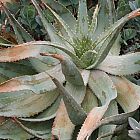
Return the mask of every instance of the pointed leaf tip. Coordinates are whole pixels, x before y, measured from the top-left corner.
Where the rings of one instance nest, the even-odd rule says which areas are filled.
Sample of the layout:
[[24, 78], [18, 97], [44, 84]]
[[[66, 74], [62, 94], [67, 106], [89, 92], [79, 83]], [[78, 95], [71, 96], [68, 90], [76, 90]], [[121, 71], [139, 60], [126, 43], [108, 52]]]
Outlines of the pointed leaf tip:
[[138, 9], [137, 9], [131, 12], [128, 17], [128, 18], [132, 19], [130, 18], [136, 18], [134, 17], [140, 16], [140, 8]]
[[45, 56], [50, 56], [57, 59], [61, 61], [65, 60], [64, 59], [63, 55], [58, 54], [54, 54], [44, 53], [40, 53], [40, 55]]

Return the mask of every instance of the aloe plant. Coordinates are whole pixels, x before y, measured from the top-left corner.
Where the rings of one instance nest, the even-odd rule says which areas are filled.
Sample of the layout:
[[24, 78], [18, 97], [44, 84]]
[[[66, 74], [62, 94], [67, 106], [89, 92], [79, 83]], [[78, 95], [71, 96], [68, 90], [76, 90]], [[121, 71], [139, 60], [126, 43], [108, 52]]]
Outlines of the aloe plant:
[[129, 123], [131, 127], [133, 130], [129, 130], [129, 136], [135, 140], [139, 140], [140, 138], [140, 123], [139, 123], [134, 119], [130, 117], [129, 119]]
[[[34, 137], [45, 139], [54, 139], [56, 138], [61, 140], [72, 139], [82, 140], [90, 138], [95, 139], [97, 135], [93, 132], [99, 127], [98, 139], [111, 139], [113, 134], [117, 132], [119, 125], [124, 126], [127, 122], [127, 118], [133, 115], [138, 108], [140, 103], [140, 95], [139, 93], [140, 87], [129, 81], [125, 76], [134, 74], [140, 72], [140, 54], [139, 52], [123, 55], [119, 55], [120, 51], [119, 34], [122, 28], [127, 21], [140, 15], [140, 8], [130, 13], [118, 20], [116, 18], [115, 6], [112, 0], [99, 0], [98, 4], [96, 7], [91, 22], [88, 14], [86, 0], [79, 0], [78, 17], [74, 18], [70, 11], [58, 2], [51, 0], [41, 0], [45, 7], [53, 14], [56, 19], [56, 23], [53, 24], [49, 23], [45, 15], [36, 0], [31, 0], [36, 9], [49, 36], [51, 41], [35, 41], [20, 24], [5, 6], [1, 3], [3, 9], [8, 17], [16, 35], [18, 44], [12, 44], [5, 42], [0, 44], [1, 45], [10, 47], [0, 50], [0, 67], [3, 72], [1, 75], [2, 82], [0, 85], [0, 117], [1, 124], [0, 127], [0, 138], [19, 139], [28, 139]], [[117, 103], [121, 106], [124, 112], [119, 115]], [[56, 14], [60, 10], [64, 12], [60, 15]], [[124, 128], [125, 127], [119, 127], [119, 131]], [[75, 126], [80, 126], [80, 130]], [[9, 70], [12, 66], [13, 70]], [[78, 130], [78, 134], [74, 135]]]

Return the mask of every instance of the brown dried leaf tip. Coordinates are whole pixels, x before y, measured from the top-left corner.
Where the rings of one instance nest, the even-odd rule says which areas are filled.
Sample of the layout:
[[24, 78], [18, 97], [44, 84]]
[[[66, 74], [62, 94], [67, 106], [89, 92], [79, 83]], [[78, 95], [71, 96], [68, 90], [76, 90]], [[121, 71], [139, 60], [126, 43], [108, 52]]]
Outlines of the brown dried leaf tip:
[[40, 53], [40, 55], [45, 56], [50, 56], [57, 59], [61, 61], [65, 60], [64, 59], [63, 55], [58, 54], [54, 54], [44, 53]]
[[129, 14], [128, 18], [132, 19], [130, 18], [136, 18], [134, 17], [140, 16], [140, 8], [133, 11], [133, 12]]

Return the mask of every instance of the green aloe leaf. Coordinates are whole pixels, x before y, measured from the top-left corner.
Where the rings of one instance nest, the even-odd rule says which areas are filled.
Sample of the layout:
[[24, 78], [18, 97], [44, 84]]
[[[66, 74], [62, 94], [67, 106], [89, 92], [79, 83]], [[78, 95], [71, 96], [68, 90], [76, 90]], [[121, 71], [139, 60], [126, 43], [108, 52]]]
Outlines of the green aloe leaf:
[[93, 108], [98, 106], [98, 102], [97, 98], [90, 88], [88, 86], [86, 89], [86, 94], [83, 101], [81, 105], [83, 109], [84, 109], [86, 113], [89, 113]]
[[82, 55], [80, 59], [86, 66], [90, 66], [91, 63], [92, 65], [95, 61], [98, 54], [96, 51], [92, 50], [89, 50], [87, 51]]
[[52, 77], [52, 79], [56, 86], [57, 86], [60, 93], [61, 94], [62, 94], [65, 105], [68, 113], [69, 117], [73, 124], [77, 125], [82, 124], [85, 118], [86, 118], [86, 114], [82, 108], [81, 107], [70, 94], [60, 83], [56, 78]]
[[21, 120], [28, 122], [41, 122], [49, 120], [55, 117], [56, 115], [57, 110], [59, 106], [61, 98], [63, 97], [59, 96], [56, 100], [55, 102], [53, 98], [53, 102], [54, 101], [51, 105], [52, 106], [50, 106], [37, 115], [29, 118], [18, 118]]
[[37, 123], [38, 122], [35, 123], [31, 122], [33, 123], [29, 122], [25, 122], [21, 121], [23, 122], [20, 121], [16, 118], [14, 118], [14, 121], [25, 131], [31, 135], [35, 137], [37, 137], [43, 139], [50, 139], [51, 137], [51, 133], [52, 121], [39, 122]]
[[[49, 53], [51, 52], [56, 53], [56, 50], [52, 49], [55, 48], [59, 49], [63, 51], [71, 57], [72, 57], [72, 58], [75, 62], [75, 63], [79, 65], [84, 65], [82, 64], [81, 64], [80, 60], [76, 57], [74, 53], [70, 51], [66, 48], [65, 47], [64, 45], [53, 43], [46, 41], [36, 41], [34, 42], [30, 42], [18, 45], [16, 45], [13, 47], [5, 49], [2, 49], [0, 53], [0, 62], [10, 62], [17, 61], [28, 58], [37, 58], [45, 63], [48, 63], [49, 60], [48, 59], [50, 59], [51, 63], [52, 66], [53, 62], [55, 64], [59, 62], [57, 62], [47, 57], [47, 58], [45, 56], [45, 59], [40, 56], [40, 53], [49, 52]], [[17, 52], [19, 53], [14, 53]]]
[[[62, 71], [65, 77], [67, 82], [65, 88], [66, 86], [67, 91], [71, 94], [78, 103], [81, 104], [82, 100], [83, 100], [85, 95], [86, 89], [87, 82], [85, 81], [88, 81], [89, 73], [91, 73], [85, 70], [81, 71], [81, 73], [80, 72], [79, 70], [73, 62], [68, 58], [61, 55], [56, 55], [58, 54], [54, 55], [52, 54], [51, 56], [60, 60], [62, 69]], [[84, 80], [82, 76], [82, 75], [84, 75]], [[82, 73], [84, 74], [80, 74]]]
[[62, 74], [60, 65], [57, 66], [54, 66], [54, 68], [45, 72], [40, 73], [35, 75], [29, 76], [28, 75], [24, 76], [17, 77], [9, 80], [5, 82], [0, 85], [0, 92], [7, 92], [23, 90], [28, 90], [32, 91], [37, 94], [41, 94], [40, 93], [52, 91], [56, 89], [56, 87], [49, 76], [48, 73], [51, 75], [52, 75], [59, 79], [62, 84], [65, 80], [63, 74]]
[[[113, 124], [109, 125], [106, 125], [99, 127], [99, 130], [98, 137], [111, 133], [114, 133], [116, 130], [116, 125], [111, 125]], [[103, 118], [104, 118], [111, 116], [119, 114], [118, 113], [118, 109], [117, 102], [116, 101], [112, 101], [109, 106], [108, 109], [105, 114]], [[111, 140], [112, 136], [111, 134], [111, 136], [107, 136], [104, 138], [102, 139], [105, 140]]]
[[1, 36], [0, 37], [0, 44], [13, 44], [13, 43]]
[[100, 6], [98, 5], [97, 4], [93, 14], [91, 24], [89, 27], [89, 31], [90, 33], [89, 34], [91, 38], [93, 37], [95, 30], [97, 27], [97, 22], [98, 24], [97, 19], [97, 17], [99, 13], [100, 9]]
[[84, 82], [82, 76], [80, 72], [76, 66], [72, 61], [65, 57], [63, 58], [61, 58], [63, 59], [59, 61], [61, 61], [62, 71], [65, 76], [66, 80], [70, 83], [77, 86], [84, 86]]
[[27, 32], [20, 24], [10, 12], [3, 4], [2, 7], [10, 21], [11, 24], [14, 29], [18, 42], [19, 43], [24, 43], [26, 41], [30, 41], [34, 40], [28, 32], [27, 34]]
[[123, 109], [125, 113], [120, 113], [122, 114], [115, 115], [108, 117], [107, 117], [103, 119], [102, 120], [100, 125], [106, 125], [111, 124], [120, 125], [126, 123], [127, 123], [128, 119], [128, 117], [132, 116], [133, 114], [134, 116], [135, 111], [138, 109], [139, 105], [140, 98], [136, 98], [138, 97], [137, 94], [139, 95], [139, 90], [137, 86], [126, 79], [124, 78], [113, 76], [111, 76], [111, 78], [113, 81], [113, 82], [115, 85], [118, 92], [117, 101], [121, 106]]
[[[61, 62], [62, 70], [62, 71], [65, 76], [66, 80], [74, 85], [81, 86], [85, 85], [84, 84], [84, 80], [83, 82], [82, 76], [79, 71], [75, 64], [68, 58], [64, 56], [56, 54], [49, 54], [41, 53], [41, 55], [46, 56], [50, 56], [57, 59]], [[76, 82], [79, 81], [78, 83]]]
[[86, 2], [87, 4], [86, 0], [79, 0], [78, 16], [77, 26], [78, 30], [77, 28], [78, 34], [78, 38], [82, 39], [80, 38], [84, 37], [87, 37], [88, 35], [88, 17], [87, 6]]
[[120, 56], [107, 56], [105, 60], [98, 66], [98, 69], [102, 70], [110, 74], [115, 75], [129, 75], [134, 74], [140, 72], [140, 65], [135, 62], [139, 61], [140, 57], [140, 53], [138, 52], [134, 53], [133, 53]]
[[113, 135], [116, 135], [122, 132], [122, 130], [123, 132], [125, 128], [126, 130], [127, 124], [123, 124], [119, 126], [115, 129], [115, 132], [114, 130], [99, 136], [97, 139], [100, 140], [104, 139], [103, 140], [108, 139], [109, 136], [111, 139], [115, 139], [113, 138], [115, 137], [111, 138]]
[[97, 40], [95, 50], [98, 54], [98, 57], [97, 57], [95, 62], [90, 66], [86, 69], [90, 69], [96, 66], [102, 62], [108, 54], [110, 50], [115, 42], [120, 32], [120, 31], [126, 22], [135, 17], [139, 15], [139, 13], [140, 9], [138, 9], [130, 13], [116, 22], [111, 26], [106, 30], [108, 31], [106, 31], [99, 36]]
[[69, 10], [70, 9], [68, 9], [63, 5], [57, 1], [53, 0], [42, 0], [42, 2], [47, 4], [48, 5], [54, 10], [58, 13], [59, 13], [59, 14], [61, 17], [71, 29], [73, 31], [75, 31], [76, 19], [75, 18]]
[[56, 30], [55, 29], [52, 25], [52, 24], [48, 22], [46, 16], [45, 15], [38, 4], [36, 0], [32, 0], [32, 2], [36, 8], [38, 12], [38, 13], [40, 16], [42, 22], [46, 31], [48, 32], [51, 42], [57, 42], [61, 43], [62, 41], [57, 34]]
[[98, 107], [94, 107], [90, 112], [87, 117], [78, 135], [77, 140], [84, 140], [86, 138], [88, 139], [93, 131], [100, 126], [100, 122], [103, 117], [103, 116], [107, 110], [110, 103], [113, 100], [117, 97], [117, 92], [113, 83], [107, 74], [103, 72], [99, 71], [92, 71], [91, 75], [90, 76], [89, 82], [88, 84], [91, 89], [95, 94], [101, 102], [102, 106]]
[[[24, 91], [26, 90], [22, 91], [14, 92], [9, 92], [14, 95], [15, 93], [15, 96], [10, 96], [10, 94], [8, 93], [0, 93], [5, 95], [1, 96], [1, 100], [0, 115], [3, 116], [9, 117], [13, 116], [22, 117], [29, 117], [34, 115], [37, 114], [42, 111], [48, 107], [55, 101], [58, 96], [57, 92], [48, 93], [40, 94], [36, 94], [30, 91]], [[5, 97], [2, 96], [6, 95], [5, 96]]]
[[45, 2], [44, 4], [56, 18], [60, 23], [68, 35], [71, 42], [72, 40], [73, 42], [73, 37], [75, 36], [71, 29], [67, 24], [61, 17], [62, 16], [59, 16], [56, 12], [51, 9], [53, 8], [50, 8]]
[[64, 140], [65, 139], [70, 140], [72, 139], [72, 135], [75, 127], [74, 125], [69, 118], [65, 105], [63, 101], [64, 100], [62, 100], [58, 109], [55, 120], [54, 121], [52, 131], [53, 137], [56, 138]]
[[[34, 68], [30, 65], [23, 64], [26, 62], [26, 63], [30, 63], [27, 61], [22, 62], [24, 63], [20, 62], [6, 63], [0, 63], [0, 74], [2, 74], [2, 75], [7, 77], [8, 78], [7, 80], [11, 78], [23, 75], [27, 75], [28, 74], [30, 75], [35, 74], [37, 73], [35, 69], [34, 71]], [[25, 70], [26, 68], [26, 72]]]
[[102, 125], [109, 124], [115, 124], [120, 125], [127, 122], [128, 118], [129, 117], [133, 115], [138, 108], [139, 106], [140, 101], [139, 92], [139, 88], [140, 90], [139, 86], [137, 86], [126, 79], [121, 77], [111, 76], [111, 78], [113, 81], [113, 82], [115, 85], [118, 92], [117, 101], [121, 106], [123, 109], [125, 113], [123, 113], [116, 115], [104, 118], [101, 122]]
[[98, 36], [107, 29], [110, 25], [116, 21], [115, 10], [114, 2], [111, 0], [99, 0], [99, 8], [100, 8], [98, 13], [97, 20], [97, 24], [96, 29], [92, 36], [93, 39], [97, 39]]
[[20, 127], [19, 126], [19, 125], [12, 120], [10, 119], [6, 119], [8, 120], [3, 120], [5, 121], [1, 122], [0, 127], [0, 138], [3, 139], [12, 139], [16, 140], [23, 139], [29, 139], [35, 137], [31, 135], [26, 132]]
[[140, 136], [140, 134], [135, 132], [134, 130], [129, 130], [129, 134], [128, 135], [132, 138], [136, 140], [139, 140]]
[[136, 128], [139, 128], [140, 124], [134, 119], [130, 117], [129, 118], [128, 120], [130, 125], [133, 130], [136, 130]]

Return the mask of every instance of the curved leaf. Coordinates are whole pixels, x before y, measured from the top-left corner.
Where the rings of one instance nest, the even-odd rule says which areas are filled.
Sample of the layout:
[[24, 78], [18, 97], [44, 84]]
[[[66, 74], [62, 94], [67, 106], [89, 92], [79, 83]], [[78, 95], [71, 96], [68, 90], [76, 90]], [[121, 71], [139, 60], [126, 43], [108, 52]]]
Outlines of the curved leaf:
[[62, 42], [62, 41], [57, 34], [56, 30], [55, 29], [52, 25], [52, 24], [48, 22], [46, 18], [45, 13], [43, 13], [43, 12], [38, 4], [36, 0], [32, 0], [32, 2], [36, 8], [38, 12], [38, 13], [40, 16], [42, 22], [46, 31], [48, 32], [51, 42], [63, 43]]
[[92, 21], [90, 26], [89, 29], [90, 34], [89, 32], [91, 39], [93, 36], [93, 32], [94, 34], [96, 27], [97, 29], [97, 17], [99, 13], [100, 9], [99, 5], [97, 4], [92, 17]]
[[[60, 60], [62, 68], [62, 71], [66, 79], [66, 86], [65, 86], [67, 90], [72, 96], [76, 101], [77, 103], [81, 104], [82, 100], [83, 101], [85, 95], [86, 89], [85, 85], [86, 86], [88, 81], [89, 75], [90, 72], [85, 70], [81, 71], [81, 74], [79, 70], [73, 62], [66, 57], [60, 56], [62, 55], [56, 55], [58, 54], [54, 55], [52, 54], [51, 56]], [[84, 80], [83, 78], [82, 76], [84, 76]], [[88, 77], [85, 77], [86, 76]]]
[[62, 58], [61, 62], [62, 70], [63, 74], [64, 74], [67, 81], [72, 84], [78, 86], [84, 86], [84, 82], [81, 74], [79, 70], [76, 66], [72, 61], [65, 57], [63, 58]]
[[[29, 117], [39, 113], [40, 112], [41, 112], [48, 107], [55, 101], [58, 96], [58, 94], [59, 93], [55, 92], [40, 94], [34, 94], [33, 92], [27, 91], [18, 92], [20, 91], [16, 92], [13, 93], [11, 91], [10, 94], [9, 93], [7, 97], [6, 94], [8, 93], [1, 93], [0, 95], [5, 94], [5, 97], [2, 96], [0, 100], [2, 101], [1, 103], [0, 112], [0, 116], [4, 116], [9, 117], [13, 116], [22, 117]], [[11, 94], [15, 94], [17, 96], [11, 96]]]
[[115, 85], [118, 92], [117, 101], [121, 106], [125, 112], [130, 112], [136, 110], [138, 108], [140, 101], [140, 97], [137, 96], [140, 95], [139, 89], [140, 89], [140, 87], [138, 86], [139, 87], [138, 89], [137, 86], [129, 81], [123, 77], [110, 76], [113, 81], [113, 82]]
[[78, 104], [68, 91], [64, 88], [56, 78], [52, 77], [52, 79], [56, 86], [57, 86], [60, 93], [61, 94], [62, 94], [65, 105], [68, 113], [69, 117], [73, 124], [77, 125], [82, 124], [85, 118], [86, 118], [86, 114], [79, 104]]
[[57, 112], [56, 117], [54, 121], [52, 131], [53, 137], [57, 138], [59, 140], [66, 140], [64, 139], [71, 140], [72, 138], [72, 134], [73, 132], [75, 127], [74, 124], [72, 124], [71, 120], [70, 120], [67, 112], [66, 109], [65, 105], [63, 101], [61, 101], [60, 105]]
[[63, 5], [57, 1], [53, 0], [42, 0], [42, 2], [47, 4], [58, 13], [59, 11], [59, 14], [61, 17], [67, 24], [72, 30], [73, 31], [75, 31], [76, 19], [75, 18], [69, 10], [68, 8], [67, 8]]
[[140, 65], [136, 63], [136, 62], [140, 60], [140, 53], [138, 52], [134, 53], [133, 53], [120, 56], [107, 56], [106, 59], [96, 68], [102, 70], [110, 74], [115, 75], [129, 75], [134, 74], [140, 72]]
[[24, 43], [26, 41], [33, 41], [34, 39], [32, 37], [20, 24], [10, 12], [3, 4], [2, 7], [4, 11], [9, 19], [11, 24], [14, 29], [18, 42], [19, 43]]
[[[35, 69], [34, 71], [34, 68], [30, 65], [26, 65], [25, 63], [29, 64], [29, 62], [27, 61], [22, 62], [24, 63], [20, 62], [18, 62], [14, 63], [16, 62], [8, 63], [0, 63], [0, 74], [3, 74], [1, 75], [8, 77], [6, 78], [11, 78], [23, 75], [27, 75], [28, 74], [30, 75], [35, 74], [37, 73]], [[26, 72], [25, 70], [26, 68]]]
[[134, 119], [130, 117], [129, 116], [128, 122], [129, 120], [129, 124], [133, 130], [136, 130], [136, 128], [139, 128], [140, 124]]
[[73, 42], [73, 39], [75, 35], [74, 34], [71, 29], [61, 17], [62, 16], [59, 16], [56, 12], [51, 9], [53, 8], [50, 8], [45, 2], [44, 4], [56, 18], [62, 26], [67, 33], [71, 42]]
[[[46, 41], [37, 41], [33, 42], [30, 42], [18, 45], [16, 45], [13, 47], [5, 49], [2, 49], [0, 52], [0, 62], [9, 62], [18, 61], [26, 58], [30, 58], [34, 57], [40, 59], [42, 61], [46, 61], [43, 63], [47, 63], [48, 57], [47, 60], [43, 60], [44, 56], [43, 59], [40, 55], [40, 53], [49, 52], [49, 53], [51, 52], [56, 53], [56, 50], [52, 49], [52, 47], [61, 50], [67, 54], [74, 60], [77, 65], [81, 65], [81, 66], [83, 65], [75, 54], [67, 49], [63, 44], [59, 44], [53, 43]], [[54, 62], [52, 63], [56, 63], [58, 62]]]
[[98, 102], [97, 98], [90, 88], [88, 86], [86, 89], [86, 94], [83, 101], [81, 105], [83, 109], [84, 109], [86, 113], [88, 113], [94, 108], [92, 107], [97, 107], [98, 106]]
[[24, 121], [20, 122], [17, 118], [14, 118], [14, 121], [26, 132], [33, 136], [35, 136], [42, 139], [50, 139], [51, 137], [51, 133], [52, 121], [38, 122], [33, 123], [32, 121], [32, 123], [28, 122], [22, 122]]
[[30, 118], [18, 118], [21, 120], [28, 122], [41, 122], [49, 120], [55, 117], [56, 115], [56, 113], [58, 109], [60, 102], [60, 101], [62, 97], [60, 95], [56, 100], [55, 102], [53, 98], [52, 102], [53, 100], [54, 102], [50, 105], [52, 106], [50, 106], [37, 115]]
[[107, 74], [101, 71], [92, 71], [91, 75], [90, 76], [89, 82], [88, 84], [89, 86], [101, 102], [102, 106], [100, 107], [94, 107], [88, 115], [78, 135], [77, 140], [84, 140], [86, 138], [88, 139], [93, 131], [100, 126], [100, 122], [103, 116], [107, 110], [110, 103], [113, 100], [117, 97], [117, 92], [113, 83]]
[[[74, 85], [81, 86], [85, 85], [84, 84], [84, 82], [80, 73], [78, 69], [74, 63], [68, 58], [64, 56], [56, 54], [50, 54], [40, 53], [44, 56], [50, 56], [57, 59], [61, 62], [62, 70], [63, 74], [64, 74], [67, 81]], [[77, 82], [78, 80], [78, 84]]]
[[140, 136], [140, 134], [133, 130], [129, 130], [129, 134], [128, 135], [132, 138], [136, 140], [139, 140]]
[[19, 126], [19, 125], [10, 119], [8, 119], [4, 121], [0, 124], [0, 138], [3, 139], [10, 139], [19, 140], [20, 138], [23, 139], [29, 139], [35, 137], [31, 135], [26, 132], [20, 127]]
[[60, 65], [56, 65], [58, 66], [55, 66], [51, 69], [45, 72], [40, 73], [35, 75], [29, 76], [28, 75], [24, 76], [17, 77], [9, 80], [5, 82], [0, 85], [0, 92], [7, 92], [23, 90], [28, 90], [32, 91], [37, 94], [39, 94], [45, 92], [52, 91], [57, 88], [56, 87], [49, 76], [48, 73], [51, 75], [55, 76], [57, 78], [63, 83], [65, 80], [63, 74], [62, 74]]
[[105, 59], [113, 45], [117, 38], [118, 38], [120, 31], [126, 22], [133, 18], [135, 18], [135, 17], [140, 15], [140, 9], [138, 9], [134, 11], [123, 17], [111, 26], [103, 33], [99, 36], [96, 42], [96, 46], [94, 50], [98, 53], [96, 60], [92, 65], [87, 68], [87, 69], [91, 69], [95, 67], [99, 64]]
[[100, 8], [98, 12], [97, 20], [97, 24], [96, 29], [92, 36], [93, 39], [97, 39], [99, 35], [103, 32], [112, 24], [116, 21], [115, 6], [113, 1], [111, 0], [99, 0], [99, 1], [98, 3]]
[[[111, 125], [113, 124], [109, 125], [106, 125], [99, 127], [98, 137], [103, 136], [110, 133], [115, 133], [116, 129], [116, 125]], [[119, 114], [118, 113], [118, 109], [117, 102], [116, 101], [112, 101], [109, 106], [103, 118], [109, 117], [110, 116]], [[112, 136], [113, 135], [108, 135], [110, 136], [107, 136], [101, 140], [111, 140]]]

